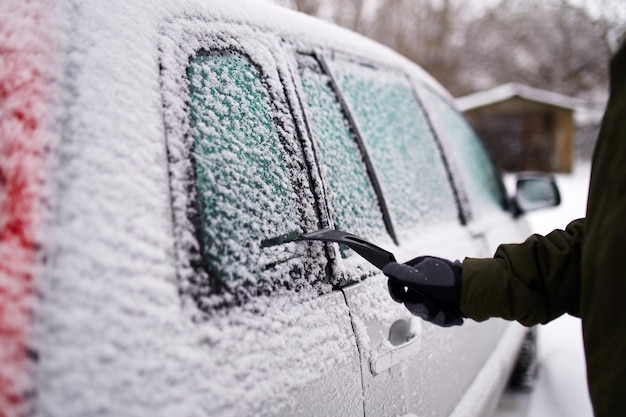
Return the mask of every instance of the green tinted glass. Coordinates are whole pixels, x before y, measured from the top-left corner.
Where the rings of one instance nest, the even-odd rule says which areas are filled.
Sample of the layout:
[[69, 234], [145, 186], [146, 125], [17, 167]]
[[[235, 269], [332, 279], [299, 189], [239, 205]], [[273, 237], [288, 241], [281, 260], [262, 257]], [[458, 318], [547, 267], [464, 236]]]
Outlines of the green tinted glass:
[[358, 147], [348, 125], [341, 107], [331, 87], [329, 76], [309, 68], [301, 69], [301, 79], [307, 107], [309, 120], [321, 153], [324, 172], [329, 184], [329, 191], [337, 228], [365, 237], [370, 238], [386, 233], [381, 212]]
[[331, 61], [334, 75], [355, 119], [375, 168], [397, 233], [400, 238], [404, 232], [418, 227], [458, 220], [458, 209], [442, 158], [428, 124], [407, 79], [399, 74], [380, 70], [371, 67], [343, 61]]
[[441, 118], [439, 125], [449, 145], [449, 152], [460, 172], [461, 180], [465, 186], [474, 217], [483, 216], [494, 210], [502, 211], [502, 195], [499, 174], [494, 166], [481, 141], [463, 117], [438, 95], [428, 89], [424, 89], [426, 99], [433, 104], [436, 116]]
[[274, 123], [268, 93], [260, 79], [258, 71], [243, 57], [232, 54], [219, 55], [201, 55], [195, 58], [188, 69], [191, 125], [194, 142], [194, 154], [197, 183], [201, 246], [202, 254], [212, 275], [226, 283], [240, 278], [253, 282], [268, 261], [260, 245], [261, 240], [298, 229], [299, 216], [296, 207], [296, 197], [286, 171], [283, 150]]

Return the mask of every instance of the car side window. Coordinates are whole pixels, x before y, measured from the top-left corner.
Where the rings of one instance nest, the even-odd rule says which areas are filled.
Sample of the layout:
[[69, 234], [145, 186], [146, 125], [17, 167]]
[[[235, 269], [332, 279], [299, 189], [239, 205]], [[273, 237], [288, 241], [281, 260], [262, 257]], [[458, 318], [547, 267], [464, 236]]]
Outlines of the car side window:
[[448, 103], [434, 91], [424, 88], [423, 92], [428, 102], [432, 104], [434, 109], [433, 114], [441, 119], [437, 125], [449, 144], [448, 151], [450, 155], [455, 161], [462, 182], [465, 186], [473, 217], [477, 218], [487, 215], [495, 210], [502, 211], [504, 206], [504, 195], [500, 175], [493, 162], [479, 138], [464, 117], [460, 114]]
[[332, 87], [329, 75], [324, 73], [315, 59], [311, 57], [299, 56], [300, 76], [309, 123], [320, 152], [322, 169], [328, 182], [330, 198], [335, 222], [335, 227], [368, 238], [373, 238], [385, 234], [385, 226], [375, 192], [369, 179], [363, 159], [340, 103]]
[[408, 80], [402, 74], [340, 59], [329, 61], [332, 72], [351, 111], [374, 165], [399, 239], [402, 240], [403, 234], [409, 239], [414, 237], [415, 228], [430, 226], [446, 222], [458, 222], [458, 207], [441, 154], [424, 113]]
[[242, 282], [254, 283], [277, 264], [302, 255], [303, 245], [293, 244], [281, 245], [274, 248], [264, 248], [260, 242], [290, 232], [300, 230], [297, 196], [286, 169], [285, 154], [272, 114], [271, 98], [262, 81], [260, 72], [246, 57], [230, 52], [198, 54], [192, 59], [187, 71], [190, 105], [189, 109], [197, 192], [198, 232], [202, 257], [211, 276], [223, 284], [233, 285]]

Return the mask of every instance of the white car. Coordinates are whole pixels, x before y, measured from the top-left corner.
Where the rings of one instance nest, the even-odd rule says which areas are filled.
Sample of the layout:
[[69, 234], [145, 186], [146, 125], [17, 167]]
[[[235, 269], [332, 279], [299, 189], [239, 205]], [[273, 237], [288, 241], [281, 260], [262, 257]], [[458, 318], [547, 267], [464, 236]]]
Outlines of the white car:
[[281, 237], [330, 227], [357, 234], [394, 253], [400, 262], [425, 254], [457, 259], [467, 256], [490, 256], [499, 243], [521, 241], [530, 233], [519, 208], [534, 194], [511, 200], [505, 195], [499, 175], [470, 127], [455, 109], [449, 94], [422, 69], [385, 47], [336, 26], [259, 1], [228, 0], [83, 0], [5, 0], [1, 6], [0, 49], [0, 390], [0, 416], [32, 416], [474, 416], [491, 414], [507, 382], [528, 328], [498, 320], [443, 329], [419, 320], [390, 298], [383, 274], [348, 248], [334, 244], [293, 242], [281, 244]]

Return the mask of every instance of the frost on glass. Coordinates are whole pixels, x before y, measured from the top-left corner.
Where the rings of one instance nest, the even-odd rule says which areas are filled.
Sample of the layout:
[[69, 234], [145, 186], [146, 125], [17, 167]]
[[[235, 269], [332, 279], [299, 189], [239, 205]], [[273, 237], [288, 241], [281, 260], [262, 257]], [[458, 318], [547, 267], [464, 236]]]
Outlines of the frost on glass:
[[296, 195], [287, 175], [284, 156], [272, 115], [270, 98], [260, 79], [258, 71], [246, 59], [234, 54], [198, 55], [188, 68], [191, 129], [194, 142], [194, 154], [201, 253], [210, 274], [225, 284], [244, 279], [253, 283], [262, 272], [280, 262], [300, 255], [298, 245], [284, 245], [279, 249], [260, 247], [261, 240], [299, 230]]
[[424, 89], [425, 98], [433, 105], [434, 113], [440, 118], [438, 126], [443, 132], [448, 145], [448, 152], [455, 161], [462, 182], [465, 186], [467, 195], [474, 217], [480, 217], [496, 210], [501, 212], [503, 196], [500, 177], [481, 141], [463, 117], [438, 95], [428, 89]]
[[301, 72], [301, 79], [312, 132], [317, 141], [322, 159], [323, 170], [327, 179], [336, 228], [369, 238], [373, 238], [386, 232], [381, 212], [374, 191], [367, 174], [366, 168], [357, 145], [342, 111], [341, 107], [331, 87], [329, 76], [309, 68], [303, 68]]
[[367, 66], [336, 60], [330, 63], [342, 93], [350, 108], [372, 160], [392, 218], [394, 227], [400, 237], [406, 231], [416, 227], [458, 221], [458, 210], [443, 161], [425, 117], [408, 81], [399, 74], [380, 70]]

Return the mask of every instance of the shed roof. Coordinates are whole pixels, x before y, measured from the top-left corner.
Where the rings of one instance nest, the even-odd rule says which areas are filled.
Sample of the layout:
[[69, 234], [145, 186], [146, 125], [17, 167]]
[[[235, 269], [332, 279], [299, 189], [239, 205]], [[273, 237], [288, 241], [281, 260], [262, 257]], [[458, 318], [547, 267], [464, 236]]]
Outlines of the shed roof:
[[455, 99], [455, 103], [461, 111], [467, 111], [486, 106], [511, 99], [516, 97], [557, 107], [574, 110], [581, 104], [579, 99], [550, 91], [539, 89], [516, 83], [507, 83], [491, 89], [482, 91], [461, 97]]

